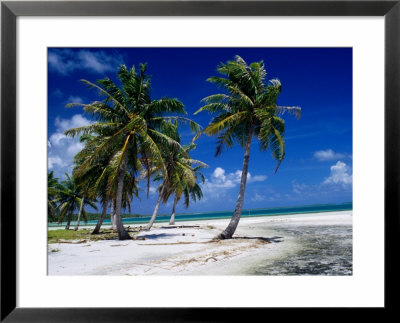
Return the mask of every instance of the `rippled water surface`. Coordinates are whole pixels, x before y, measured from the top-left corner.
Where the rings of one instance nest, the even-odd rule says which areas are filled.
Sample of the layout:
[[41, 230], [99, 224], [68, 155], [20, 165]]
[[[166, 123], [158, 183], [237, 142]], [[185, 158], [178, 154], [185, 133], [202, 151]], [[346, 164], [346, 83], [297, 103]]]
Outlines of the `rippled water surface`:
[[258, 275], [352, 275], [352, 227], [348, 225], [291, 226], [291, 225], [276, 225], [273, 229], [275, 233], [282, 237], [281, 242], [276, 242], [285, 244], [285, 251], [275, 258], [268, 254], [265, 257], [249, 274]]

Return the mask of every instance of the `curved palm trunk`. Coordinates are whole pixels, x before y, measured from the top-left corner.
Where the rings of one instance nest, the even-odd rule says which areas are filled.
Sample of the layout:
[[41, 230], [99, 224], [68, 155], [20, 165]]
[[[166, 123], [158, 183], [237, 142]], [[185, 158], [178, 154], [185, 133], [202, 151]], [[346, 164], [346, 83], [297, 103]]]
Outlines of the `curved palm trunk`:
[[70, 225], [72, 217], [72, 214], [69, 214], [68, 216], [67, 223], [65, 229], [65, 230], [69, 230], [70, 229]]
[[74, 230], [77, 231], [80, 223], [80, 218], [81, 216], [84, 203], [84, 197], [82, 197], [81, 202], [81, 203], [78, 215], [77, 222], [77, 223]]
[[122, 158], [123, 158], [120, 169], [119, 174], [117, 190], [116, 202], [115, 211], [115, 220], [118, 233], [119, 240], [122, 240], [131, 239], [130, 235], [126, 232], [123, 226], [121, 215], [122, 200], [123, 188], [125, 174], [127, 166], [127, 157], [125, 153]]
[[104, 220], [105, 216], [107, 212], [108, 202], [107, 198], [103, 205], [103, 208], [102, 213], [97, 223], [95, 228], [92, 232], [91, 234], [99, 234], [100, 230], [101, 227]]
[[251, 144], [254, 128], [253, 124], [250, 129], [248, 137], [245, 148], [244, 158], [241, 178], [239, 194], [238, 197], [234, 213], [228, 226], [222, 233], [217, 236], [217, 238], [222, 239], [231, 239], [238, 225], [243, 207], [245, 190], [247, 179], [250, 151]]
[[154, 210], [151, 218], [150, 221], [146, 227], [145, 230], [146, 231], [150, 230], [156, 218], [159, 208], [159, 207], [161, 203], [162, 197], [164, 190], [164, 185], [161, 190], [160, 194], [158, 198], [157, 203]]
[[178, 198], [176, 194], [175, 193], [175, 197], [173, 206], [172, 213], [169, 224], [171, 225], [175, 224], [175, 211], [176, 205], [178, 201]]
[[116, 230], [115, 214], [114, 202], [111, 203], [110, 217], [112, 225], [112, 230]]

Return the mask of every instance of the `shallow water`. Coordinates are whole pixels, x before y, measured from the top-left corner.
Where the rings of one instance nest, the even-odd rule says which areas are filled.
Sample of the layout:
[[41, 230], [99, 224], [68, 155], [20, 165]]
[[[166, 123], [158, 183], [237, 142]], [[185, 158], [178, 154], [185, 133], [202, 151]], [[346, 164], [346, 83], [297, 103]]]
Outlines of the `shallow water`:
[[274, 233], [281, 237], [282, 248], [279, 257], [274, 257], [267, 253], [260, 260], [256, 266], [249, 270], [246, 274], [253, 275], [335, 275], [352, 275], [352, 226], [348, 225], [302, 225], [298, 226], [282, 224], [267, 228], [270, 230], [273, 229]]
[[[243, 210], [241, 217], [243, 218], [263, 216], [274, 216], [297, 215], [315, 213], [328, 212], [347, 211], [352, 210], [352, 202], [337, 204], [309, 205], [286, 207], [255, 209]], [[177, 222], [182, 221], [204, 220], [221, 219], [230, 219], [233, 214], [233, 209], [232, 211], [218, 212], [193, 213], [181, 214], [177, 214], [175, 219]], [[150, 219], [150, 216], [145, 217], [129, 218], [123, 218], [123, 224], [141, 224], [148, 223]], [[157, 217], [155, 222], [168, 222], [170, 218], [170, 215], [161, 215], [160, 213]], [[53, 227], [65, 226], [66, 222], [61, 223], [49, 223], [48, 226]], [[85, 223], [85, 225], [93, 226], [97, 224], [97, 220], [92, 220]], [[103, 224], [111, 224], [111, 220], [109, 218], [104, 220]], [[72, 221], [71, 226], [77, 225], [75, 221]]]

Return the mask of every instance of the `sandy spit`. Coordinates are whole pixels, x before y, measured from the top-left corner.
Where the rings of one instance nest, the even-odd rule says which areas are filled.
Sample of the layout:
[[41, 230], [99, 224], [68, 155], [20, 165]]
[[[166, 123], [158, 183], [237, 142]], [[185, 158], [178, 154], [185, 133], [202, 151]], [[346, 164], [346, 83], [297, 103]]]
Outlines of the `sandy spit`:
[[[291, 226], [309, 225], [352, 225], [352, 212], [348, 211], [338, 212], [317, 213], [294, 215], [242, 218], [233, 239], [229, 240], [217, 241], [212, 239], [229, 224], [229, 219], [177, 222], [176, 227], [172, 227], [165, 223], [159, 223], [150, 231], [143, 231], [138, 234], [135, 240], [124, 240], [88, 241], [84, 243], [57, 243], [48, 245], [48, 275], [55, 275], [208, 275], [238, 275], [245, 274], [247, 270], [256, 264], [258, 259], [266, 254], [272, 257], [281, 255], [291, 249], [290, 240], [282, 236], [277, 237], [274, 231], [274, 225], [283, 224]], [[268, 231], [261, 231], [256, 229], [260, 225], [268, 227]]]

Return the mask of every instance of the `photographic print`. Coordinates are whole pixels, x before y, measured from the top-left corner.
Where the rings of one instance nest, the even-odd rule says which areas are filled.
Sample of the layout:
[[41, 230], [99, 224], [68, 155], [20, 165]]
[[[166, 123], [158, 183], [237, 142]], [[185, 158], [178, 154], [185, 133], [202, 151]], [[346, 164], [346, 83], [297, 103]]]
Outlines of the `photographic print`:
[[48, 48], [48, 275], [183, 275], [348, 276], [353, 274], [352, 225], [353, 177], [352, 48], [327, 47], [323, 48], [154, 48]]

